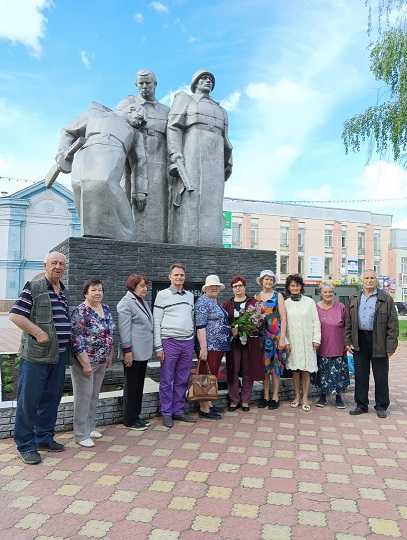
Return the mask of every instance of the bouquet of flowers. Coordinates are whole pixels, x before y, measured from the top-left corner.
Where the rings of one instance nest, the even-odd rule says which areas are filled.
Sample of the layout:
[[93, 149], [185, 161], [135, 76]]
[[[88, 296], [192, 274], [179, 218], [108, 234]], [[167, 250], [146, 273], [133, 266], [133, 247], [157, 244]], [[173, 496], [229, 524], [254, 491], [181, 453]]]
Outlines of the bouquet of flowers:
[[236, 328], [242, 345], [246, 345], [248, 336], [257, 335], [261, 327], [262, 327], [265, 315], [261, 311], [261, 306], [257, 304], [254, 306], [248, 306], [246, 310], [231, 324], [232, 328]]

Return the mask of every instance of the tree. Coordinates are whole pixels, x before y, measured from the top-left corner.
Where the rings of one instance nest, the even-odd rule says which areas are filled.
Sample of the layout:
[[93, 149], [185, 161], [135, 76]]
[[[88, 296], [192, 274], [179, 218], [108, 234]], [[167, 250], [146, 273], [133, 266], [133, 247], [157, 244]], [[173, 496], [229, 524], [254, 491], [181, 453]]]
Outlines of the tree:
[[[364, 141], [370, 139], [374, 140], [377, 152], [382, 155], [389, 149], [395, 160], [399, 160], [407, 148], [407, 33], [406, 28], [407, 0], [376, 0], [378, 8], [377, 25], [377, 39], [369, 45], [370, 53], [370, 69], [377, 80], [385, 83], [387, 91], [387, 99], [381, 103], [370, 107], [364, 112], [353, 117], [345, 122], [342, 135], [346, 153], [350, 150], [357, 152]], [[369, 14], [368, 35], [372, 34], [372, 6], [368, 0]], [[383, 30], [383, 16], [385, 20], [385, 29]]]

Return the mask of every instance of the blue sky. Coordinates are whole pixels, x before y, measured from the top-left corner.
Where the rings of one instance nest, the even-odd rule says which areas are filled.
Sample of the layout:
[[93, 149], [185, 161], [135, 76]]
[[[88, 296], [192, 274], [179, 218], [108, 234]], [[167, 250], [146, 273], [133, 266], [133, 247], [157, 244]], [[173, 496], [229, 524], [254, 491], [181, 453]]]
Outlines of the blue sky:
[[[125, 96], [134, 92], [134, 73], [141, 67], [153, 68], [158, 78], [157, 97], [168, 104], [174, 92], [188, 85], [193, 71], [202, 67], [212, 70], [217, 78], [214, 96], [229, 110], [230, 136], [234, 149], [234, 171], [226, 187], [227, 196], [277, 200], [378, 199], [407, 196], [407, 173], [394, 163], [377, 160], [367, 165], [368, 149], [346, 156], [340, 136], [344, 120], [376, 102], [379, 86], [368, 71], [367, 13], [363, 0], [169, 0], [162, 1], [121, 0], [0, 0], [0, 175], [37, 180], [44, 176], [53, 160], [61, 127], [95, 100], [113, 107]], [[394, 224], [407, 226], [406, 202], [383, 202], [366, 205], [336, 204], [341, 207], [366, 208], [394, 215]], [[10, 191], [24, 184], [0, 180], [0, 191]]]

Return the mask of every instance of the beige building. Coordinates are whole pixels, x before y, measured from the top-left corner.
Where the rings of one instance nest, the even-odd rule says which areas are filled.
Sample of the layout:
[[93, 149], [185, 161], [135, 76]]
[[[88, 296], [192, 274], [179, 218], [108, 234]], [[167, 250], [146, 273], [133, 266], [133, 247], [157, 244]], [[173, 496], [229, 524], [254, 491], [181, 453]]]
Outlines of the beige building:
[[272, 250], [277, 251], [277, 269], [280, 283], [290, 273], [300, 272], [308, 282], [314, 282], [326, 278], [350, 280], [354, 276], [360, 275], [365, 269], [374, 268], [379, 276], [389, 276], [389, 251], [391, 232], [392, 216], [365, 211], [311, 206], [239, 199], [225, 198], [224, 210], [232, 213], [232, 247]]
[[398, 301], [407, 302], [407, 229], [392, 229], [391, 233], [390, 268], [390, 276], [394, 278], [395, 284], [395, 300]]

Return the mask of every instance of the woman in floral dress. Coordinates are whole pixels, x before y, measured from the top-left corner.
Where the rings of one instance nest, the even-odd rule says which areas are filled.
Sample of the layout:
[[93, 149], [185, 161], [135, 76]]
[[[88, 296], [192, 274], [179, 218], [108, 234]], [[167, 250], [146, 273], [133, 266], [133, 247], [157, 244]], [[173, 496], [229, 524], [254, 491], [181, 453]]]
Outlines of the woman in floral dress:
[[[286, 326], [286, 313], [283, 295], [273, 290], [274, 285], [276, 280], [274, 272], [270, 270], [263, 270], [255, 281], [262, 287], [262, 291], [256, 296], [256, 300], [261, 304], [261, 310], [264, 315], [263, 340], [265, 374], [264, 383], [264, 397], [258, 402], [258, 407], [262, 408], [277, 409], [279, 406], [279, 396], [280, 378], [284, 371], [285, 366]], [[272, 380], [272, 397], [270, 400], [270, 376]]]

